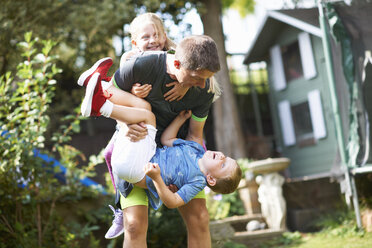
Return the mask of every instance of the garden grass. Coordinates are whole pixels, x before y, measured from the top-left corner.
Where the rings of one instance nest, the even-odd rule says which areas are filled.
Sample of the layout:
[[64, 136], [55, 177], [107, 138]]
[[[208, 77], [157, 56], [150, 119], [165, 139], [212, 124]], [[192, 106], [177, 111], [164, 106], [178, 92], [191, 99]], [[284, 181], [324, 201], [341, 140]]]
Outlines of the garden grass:
[[317, 233], [315, 234], [309, 234], [304, 236], [301, 240], [302, 240], [300, 244], [296, 244], [289, 246], [283, 246], [281, 247], [306, 248], [345, 248], [365, 248], [372, 247], [372, 233], [367, 233], [362, 236], [354, 235], [356, 236], [351, 236], [343, 237], [331, 235], [328, 233]]
[[273, 247], [278, 248], [349, 248], [372, 248], [372, 232], [366, 232], [365, 230], [357, 228], [354, 213], [350, 211], [336, 211], [332, 214], [323, 216], [314, 222], [315, 226], [319, 228], [317, 232], [310, 233], [288, 232], [283, 233], [282, 236], [273, 240], [263, 243], [259, 248], [269, 248]]
[[281, 237], [272, 241], [267, 242], [261, 245], [260, 248], [269, 248], [273, 247], [278, 248], [372, 248], [372, 233], [362, 232], [364, 231], [355, 232], [346, 234], [346, 235], [338, 233], [334, 228], [333, 230], [322, 231], [317, 233], [301, 233], [297, 232], [293, 233], [286, 233]]

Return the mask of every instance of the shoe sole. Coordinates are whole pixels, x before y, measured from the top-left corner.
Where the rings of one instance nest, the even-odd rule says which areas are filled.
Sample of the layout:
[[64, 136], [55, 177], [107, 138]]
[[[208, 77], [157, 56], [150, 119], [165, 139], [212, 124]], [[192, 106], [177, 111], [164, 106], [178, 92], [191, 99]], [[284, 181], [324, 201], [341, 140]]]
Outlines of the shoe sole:
[[108, 57], [101, 59], [96, 62], [93, 66], [82, 74], [79, 78], [77, 83], [79, 84], [77, 85], [83, 86], [85, 81], [89, 76], [95, 72], [100, 65], [110, 61], [112, 61], [113, 60], [109, 57]]
[[[89, 117], [91, 114], [92, 103], [92, 99], [94, 94], [95, 86], [96, 88], [98, 78], [100, 74], [99, 73], [95, 73], [91, 78], [89, 81], [90, 83], [88, 83], [86, 90], [85, 96], [82, 103], [81, 108], [81, 112], [84, 117]], [[90, 81], [94, 80], [91, 83]]]
[[118, 237], [124, 233], [124, 227], [119, 233], [114, 236], [111, 237], [107, 237], [105, 234], [105, 239], [113, 239]]

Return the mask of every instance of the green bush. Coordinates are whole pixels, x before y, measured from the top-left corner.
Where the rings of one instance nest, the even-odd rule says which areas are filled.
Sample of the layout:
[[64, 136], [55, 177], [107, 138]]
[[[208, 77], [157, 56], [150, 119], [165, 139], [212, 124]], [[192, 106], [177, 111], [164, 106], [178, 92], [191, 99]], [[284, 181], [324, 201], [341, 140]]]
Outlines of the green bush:
[[181, 248], [187, 246], [187, 237], [186, 228], [184, 223], [177, 209], [169, 209], [163, 205], [158, 211], [149, 208], [149, 219], [148, 238], [147, 243], [149, 247], [154, 248], [162, 248], [166, 247]]
[[[51, 116], [47, 113], [54, 96], [56, 81], [53, 77], [62, 71], [53, 63], [57, 57], [51, 54], [55, 42], [33, 39], [31, 33], [26, 33], [25, 41], [18, 44], [21, 50], [24, 61], [18, 65], [16, 74], [12, 76], [9, 72], [0, 77], [0, 192], [0, 247], [83, 247], [98, 247], [98, 241], [92, 236], [92, 231], [98, 229], [96, 225], [98, 217], [93, 214], [89, 215], [89, 210], [78, 210], [77, 201], [97, 197], [101, 194], [95, 189], [85, 187], [80, 183], [80, 179], [94, 175], [94, 166], [103, 159], [94, 156], [86, 167], [80, 168], [82, 153], [67, 143], [71, 140], [71, 134], [79, 131], [80, 116], [76, 109], [74, 114], [65, 116], [61, 122], [60, 129], [50, 138], [45, 136]], [[60, 172], [59, 166], [53, 167], [38, 156], [38, 152], [57, 159], [66, 167], [65, 182], [56, 179], [55, 174]], [[96, 203], [95, 208], [100, 208]]]
[[207, 206], [210, 218], [210, 220], [217, 220], [232, 216], [239, 215], [245, 215], [245, 210], [243, 204], [239, 197], [238, 190], [230, 194], [217, 194], [210, 190], [206, 188], [206, 196]]

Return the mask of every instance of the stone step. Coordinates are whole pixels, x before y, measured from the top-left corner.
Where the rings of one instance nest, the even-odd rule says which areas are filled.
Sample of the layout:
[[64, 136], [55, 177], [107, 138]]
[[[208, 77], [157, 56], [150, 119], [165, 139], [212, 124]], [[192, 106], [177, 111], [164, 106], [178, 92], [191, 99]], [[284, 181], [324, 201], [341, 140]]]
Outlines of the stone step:
[[214, 246], [212, 247], [223, 247], [223, 243], [229, 240], [246, 245], [249, 245], [249, 247], [254, 247], [258, 245], [262, 242], [274, 238], [278, 237], [286, 230], [277, 230], [267, 229], [252, 231], [246, 231], [246, 226], [249, 221], [254, 220], [265, 222], [261, 214], [253, 214], [255, 215], [232, 216], [221, 220], [211, 221], [210, 224], [210, 228], [212, 239]]
[[210, 224], [210, 226], [214, 226], [229, 225], [233, 228], [235, 232], [241, 231], [245, 231], [247, 223], [252, 220], [257, 220], [261, 222], [264, 222], [264, 220], [261, 214], [251, 214], [253, 215], [248, 215], [236, 216], [228, 217], [221, 220], [212, 221]]

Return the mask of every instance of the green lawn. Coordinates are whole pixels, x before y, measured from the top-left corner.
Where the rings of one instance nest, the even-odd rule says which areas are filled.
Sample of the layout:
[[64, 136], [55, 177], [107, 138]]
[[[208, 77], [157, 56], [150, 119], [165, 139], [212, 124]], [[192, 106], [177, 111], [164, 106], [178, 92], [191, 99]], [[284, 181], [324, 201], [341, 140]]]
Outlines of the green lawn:
[[263, 248], [268, 248], [272, 247], [281, 248], [287, 247], [285, 248], [368, 248], [372, 247], [372, 233], [366, 233], [359, 235], [358, 234], [352, 235], [342, 236], [326, 233], [321, 232], [321, 233], [308, 234], [288, 233], [284, 235], [294, 235], [299, 234], [301, 237], [291, 240], [287, 238], [283, 237], [271, 242], [269, 242], [261, 246]]
[[340, 237], [322, 233], [320, 234], [307, 235], [301, 239], [301, 243], [296, 245], [291, 246], [287, 246], [287, 247], [310, 248], [323, 248], [321, 247], [328, 248], [363, 248], [372, 247], [372, 233], [367, 233], [362, 236], [358, 236]]
[[311, 233], [289, 232], [285, 233], [279, 238], [267, 242], [261, 245], [260, 248], [327, 248], [372, 248], [372, 232], [365, 232], [364, 230], [360, 230], [356, 227], [355, 218], [352, 212], [337, 212], [330, 216], [324, 216], [314, 224], [319, 228], [320, 232]]

